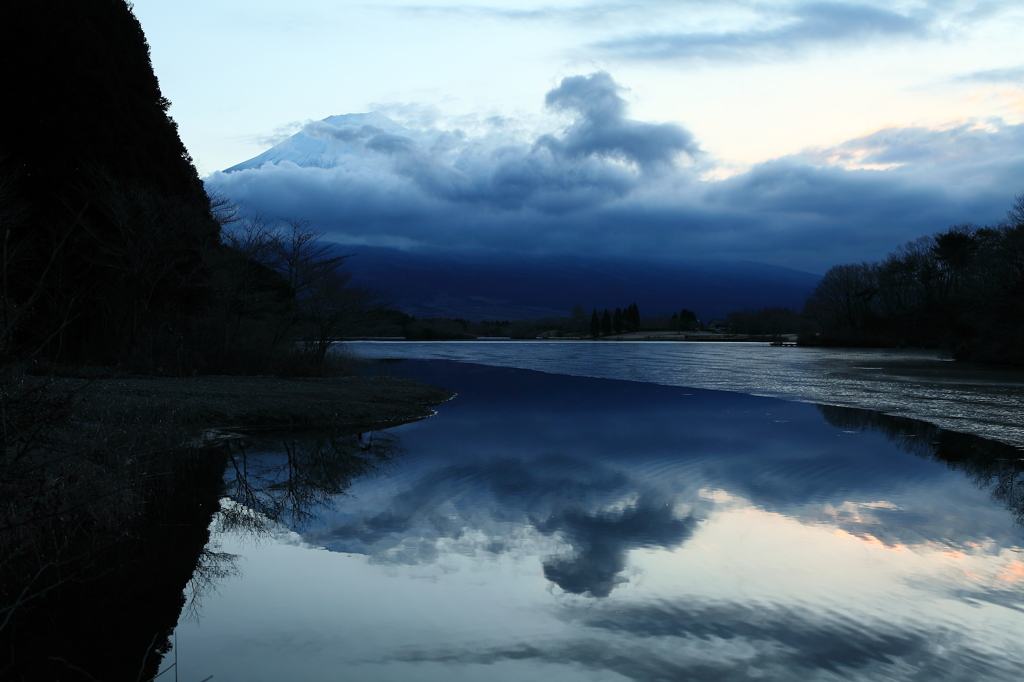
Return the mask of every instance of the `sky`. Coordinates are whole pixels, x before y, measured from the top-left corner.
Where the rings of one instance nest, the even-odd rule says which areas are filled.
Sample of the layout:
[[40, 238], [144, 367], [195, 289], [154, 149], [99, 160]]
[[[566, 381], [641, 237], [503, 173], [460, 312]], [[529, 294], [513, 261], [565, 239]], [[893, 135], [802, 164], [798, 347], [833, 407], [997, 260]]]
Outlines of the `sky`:
[[[406, 248], [485, 249], [514, 253], [564, 253], [679, 259], [747, 259], [821, 273], [835, 263], [877, 259], [909, 240], [964, 222], [996, 224], [1024, 188], [1024, 55], [1019, 48], [1024, 5], [1002, 0], [952, 0], [816, 2], [684, 1], [590, 2], [351, 2], [246, 0], [136, 0], [134, 6], [151, 46], [154, 67], [185, 144], [210, 188], [270, 216], [306, 218], [337, 242]], [[325, 169], [284, 160], [259, 167], [222, 173], [300, 132], [328, 145], [336, 157]], [[378, 111], [401, 128], [353, 123], [331, 126], [316, 122], [329, 117]]]

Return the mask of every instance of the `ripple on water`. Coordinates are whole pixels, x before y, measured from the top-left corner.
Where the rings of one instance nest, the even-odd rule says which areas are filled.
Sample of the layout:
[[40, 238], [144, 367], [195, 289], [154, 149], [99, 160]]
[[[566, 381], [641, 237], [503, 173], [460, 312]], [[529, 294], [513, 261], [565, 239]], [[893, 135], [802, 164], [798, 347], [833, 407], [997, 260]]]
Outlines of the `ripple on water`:
[[933, 423], [942, 427], [1024, 447], [1024, 371], [964, 365], [943, 360], [936, 352], [916, 350], [774, 348], [758, 343], [592, 342], [553, 341], [499, 342], [480, 343], [452, 342], [352, 342], [347, 344], [360, 358], [441, 359], [572, 375], [739, 392], [798, 401], [871, 409]]
[[[461, 391], [435, 418], [392, 430], [407, 452], [384, 477], [360, 479], [314, 512], [288, 544], [271, 539], [255, 547], [230, 536], [219, 538], [223, 550], [246, 555], [242, 573], [204, 601], [203, 623], [177, 629], [186, 679], [320, 680], [325, 672], [358, 680], [709, 680], [1008, 681], [1024, 680], [1024, 553], [1013, 513], [1021, 508], [1008, 448], [863, 411], [751, 398], [740, 393], [773, 391], [799, 401], [830, 384], [833, 398], [949, 412], [969, 390], [918, 376], [861, 370], [825, 361], [827, 354], [788, 349], [766, 364], [755, 348], [638, 344], [508, 344], [499, 352], [494, 344], [411, 344], [371, 346], [385, 356], [401, 352], [550, 372], [545, 374], [444, 363], [409, 367]], [[888, 367], [879, 357], [854, 352], [853, 365]], [[732, 393], [674, 390], [651, 384], [728, 388]], [[641, 379], [643, 384], [579, 379], [562, 374]], [[967, 409], [972, 428], [985, 423]], [[566, 347], [580, 357], [563, 363]]]

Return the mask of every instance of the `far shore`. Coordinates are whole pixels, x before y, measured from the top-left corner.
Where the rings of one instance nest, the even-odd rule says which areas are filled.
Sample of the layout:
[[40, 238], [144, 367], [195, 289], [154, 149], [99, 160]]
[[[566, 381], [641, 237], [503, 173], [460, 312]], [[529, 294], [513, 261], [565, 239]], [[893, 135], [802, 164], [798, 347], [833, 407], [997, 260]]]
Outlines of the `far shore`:
[[581, 336], [539, 336], [527, 338], [499, 337], [482, 336], [473, 338], [455, 339], [438, 338], [434, 339], [407, 339], [403, 337], [373, 337], [367, 336], [338, 338], [337, 342], [358, 341], [389, 341], [400, 342], [404, 341], [419, 342], [444, 341], [531, 341], [535, 340], [556, 341], [592, 341], [603, 342], [626, 341], [663, 341], [686, 342], [735, 342], [739, 341], [768, 343], [778, 338], [782, 338], [788, 343], [796, 343], [796, 334], [772, 335], [759, 335], [735, 334], [711, 332], [642, 331], [640, 332], [629, 332], [601, 337]]

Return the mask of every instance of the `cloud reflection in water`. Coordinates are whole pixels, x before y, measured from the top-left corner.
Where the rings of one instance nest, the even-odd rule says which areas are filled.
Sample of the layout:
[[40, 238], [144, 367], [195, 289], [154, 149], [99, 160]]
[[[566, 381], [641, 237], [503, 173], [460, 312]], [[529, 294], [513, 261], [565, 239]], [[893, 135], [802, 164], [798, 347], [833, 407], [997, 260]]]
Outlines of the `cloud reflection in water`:
[[[282, 565], [282, 576], [309, 586], [291, 588], [344, 615], [328, 621], [337, 641], [325, 650], [364, 679], [471, 679], [485, 667], [489, 679], [577, 679], [692, 680], [787, 679], [1010, 680], [1024, 674], [1024, 589], [1020, 526], [1014, 524], [1021, 486], [1016, 451], [907, 420], [728, 393], [436, 362], [403, 364], [403, 372], [459, 392], [436, 418], [394, 429], [392, 445], [407, 453], [384, 477], [357, 479], [343, 492], [308, 508], [299, 563]], [[326, 567], [321, 579], [295, 579], [313, 561]]]

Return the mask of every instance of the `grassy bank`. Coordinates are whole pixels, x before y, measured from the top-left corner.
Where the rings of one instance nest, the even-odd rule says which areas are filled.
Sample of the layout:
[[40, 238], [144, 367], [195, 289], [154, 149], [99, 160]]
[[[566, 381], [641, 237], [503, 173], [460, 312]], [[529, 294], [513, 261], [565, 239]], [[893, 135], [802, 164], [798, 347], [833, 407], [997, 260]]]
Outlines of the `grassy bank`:
[[[224, 558], [208, 548], [210, 523], [225, 494], [238, 495], [265, 515], [276, 503], [326, 499], [311, 482], [332, 484], [331, 492], [344, 492], [351, 480], [387, 463], [386, 436], [365, 441], [358, 435], [431, 416], [432, 407], [453, 397], [449, 390], [388, 377], [290, 378], [251, 376], [58, 378], [7, 374], [0, 382], [4, 443], [0, 485], [0, 678], [15, 680], [148, 680], [154, 677], [186, 602], [182, 591], [191, 579], [198, 587], [225, 572]], [[277, 479], [260, 495], [225, 489], [224, 466], [245, 456], [231, 437], [250, 434], [301, 434], [284, 444], [290, 466], [302, 470], [284, 485]]]
[[80, 424], [99, 424], [125, 420], [140, 425], [180, 430], [182, 437], [189, 440], [216, 432], [272, 432], [303, 430], [343, 433], [381, 429], [430, 416], [432, 407], [449, 400], [454, 394], [441, 388], [390, 377], [285, 378], [265, 376], [131, 377], [89, 380], [61, 378], [46, 380], [52, 391], [73, 396], [69, 422]]

